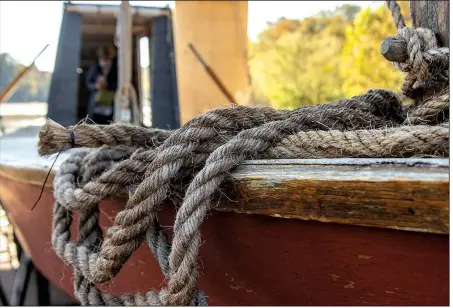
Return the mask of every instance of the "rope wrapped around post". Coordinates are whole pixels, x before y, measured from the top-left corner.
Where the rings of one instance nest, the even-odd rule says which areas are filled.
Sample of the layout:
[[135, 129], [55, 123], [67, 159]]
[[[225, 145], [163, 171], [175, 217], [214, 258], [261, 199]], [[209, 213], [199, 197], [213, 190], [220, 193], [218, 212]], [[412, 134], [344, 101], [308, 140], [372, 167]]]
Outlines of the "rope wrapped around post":
[[[428, 156], [449, 157], [449, 94], [448, 89], [419, 104], [404, 108], [400, 99], [392, 91], [377, 89], [358, 96], [328, 104], [302, 107], [291, 111], [260, 107], [238, 107], [212, 110], [193, 119], [175, 131], [156, 130], [118, 123], [104, 126], [80, 124], [67, 129], [48, 121], [39, 134], [39, 155], [47, 155], [73, 147], [86, 147], [76, 150], [60, 167], [54, 181], [55, 200], [52, 234], [52, 246], [59, 257], [74, 270], [74, 292], [82, 305], [207, 305], [206, 297], [198, 287], [198, 252], [201, 241], [201, 225], [212, 205], [211, 200], [231, 171], [246, 159], [361, 157], [399, 157]], [[166, 278], [166, 285], [158, 291], [117, 296], [102, 293], [95, 285], [113, 279], [143, 241], [146, 241]], [[126, 188], [129, 192], [129, 199], [124, 210], [116, 215], [113, 226], [103, 235], [98, 224], [100, 201]], [[170, 244], [157, 216], [159, 209], [169, 199], [177, 206], [173, 240]], [[425, 55], [420, 65], [415, 63], [421, 54], [415, 51], [412, 62], [403, 65], [410, 76], [413, 69], [428, 64], [427, 72], [443, 61], [427, 61]], [[70, 229], [73, 211], [79, 212], [77, 241], [70, 241]], [[404, 20], [397, 18], [397, 24], [404, 27]]]
[[385, 58], [393, 63], [394, 67], [401, 71], [406, 73], [405, 79], [401, 87], [402, 93], [409, 98], [414, 98], [416, 94], [414, 87], [417, 81], [424, 82], [436, 82], [448, 87], [449, 77], [449, 48], [445, 47], [438, 47], [437, 40], [434, 33], [430, 30], [425, 28], [412, 29], [406, 26], [398, 4], [395, 0], [386, 0], [387, 5], [392, 15], [397, 31], [397, 36], [385, 39], [381, 46], [381, 53]]

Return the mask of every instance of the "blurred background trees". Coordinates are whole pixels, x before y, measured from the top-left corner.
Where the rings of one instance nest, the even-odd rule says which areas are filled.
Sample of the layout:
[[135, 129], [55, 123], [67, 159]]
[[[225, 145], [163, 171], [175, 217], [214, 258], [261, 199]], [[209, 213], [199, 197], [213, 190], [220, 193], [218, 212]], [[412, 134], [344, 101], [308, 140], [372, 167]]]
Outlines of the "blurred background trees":
[[[371, 88], [386, 88], [398, 92], [404, 75], [394, 68], [380, 53], [380, 45], [385, 38], [397, 33], [391, 15], [384, 4], [374, 9], [369, 8], [361, 10], [358, 6], [346, 4], [331, 11], [323, 11], [316, 15], [302, 20], [290, 20], [283, 18], [274, 23], [269, 23], [267, 28], [259, 35], [257, 41], [250, 44], [249, 66], [252, 79], [255, 103], [261, 105], [270, 105], [277, 108], [291, 109], [304, 105], [311, 105], [330, 102], [362, 93]], [[409, 1], [399, 1], [404, 17], [409, 21]]]
[[[20, 82], [16, 91], [8, 100], [10, 102], [46, 102], [47, 100], [50, 83], [52, 74], [49, 72], [41, 71], [34, 67], [33, 67]], [[9, 83], [25, 66], [15, 60], [7, 53], [0, 53], [0, 91], [6, 88]]]

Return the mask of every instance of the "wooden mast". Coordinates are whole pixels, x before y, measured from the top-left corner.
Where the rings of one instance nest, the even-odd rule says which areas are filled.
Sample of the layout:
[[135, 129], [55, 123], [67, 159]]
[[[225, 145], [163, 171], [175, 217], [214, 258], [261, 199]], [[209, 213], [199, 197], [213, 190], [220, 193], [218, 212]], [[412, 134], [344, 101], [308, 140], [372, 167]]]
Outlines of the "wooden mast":
[[[140, 113], [138, 109], [138, 105], [136, 92], [131, 83], [132, 79], [132, 16], [129, 1], [121, 1], [117, 23], [118, 45], [118, 65], [119, 69], [118, 80], [118, 87], [114, 103], [114, 122], [125, 121], [131, 121], [135, 124], [139, 124], [141, 122]], [[132, 120], [124, 113], [123, 108], [131, 108]]]

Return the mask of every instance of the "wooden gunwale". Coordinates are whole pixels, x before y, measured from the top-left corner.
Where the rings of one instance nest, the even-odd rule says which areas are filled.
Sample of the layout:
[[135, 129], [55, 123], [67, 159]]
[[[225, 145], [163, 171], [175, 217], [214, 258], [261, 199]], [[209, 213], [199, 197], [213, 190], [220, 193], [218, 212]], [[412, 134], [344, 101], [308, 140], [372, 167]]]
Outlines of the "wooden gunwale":
[[[222, 198], [214, 210], [250, 214], [254, 214], [293, 219], [308, 220], [401, 230], [445, 234], [449, 234], [449, 163], [447, 158], [371, 159], [344, 158], [338, 159], [257, 160], [245, 162], [234, 171], [222, 190], [227, 196]], [[36, 138], [4, 138], [1, 141], [0, 176], [24, 183], [42, 186], [51, 164], [55, 158], [40, 158], [36, 152]], [[70, 154], [66, 152], [61, 154], [45, 186], [51, 188], [55, 172], [59, 166]], [[121, 199], [125, 197], [125, 192], [120, 192], [116, 197]]]

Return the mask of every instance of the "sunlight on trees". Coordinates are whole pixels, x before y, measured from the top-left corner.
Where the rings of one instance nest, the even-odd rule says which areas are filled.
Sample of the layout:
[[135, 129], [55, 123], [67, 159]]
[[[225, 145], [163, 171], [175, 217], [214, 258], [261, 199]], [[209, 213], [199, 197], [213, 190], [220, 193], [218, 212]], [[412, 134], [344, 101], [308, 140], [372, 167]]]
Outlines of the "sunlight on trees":
[[[369, 88], [386, 88], [398, 92], [404, 75], [394, 68], [380, 53], [380, 45], [385, 38], [395, 34], [396, 30], [390, 13], [384, 5], [373, 10], [368, 8], [363, 10], [354, 5], [344, 5], [331, 11], [324, 11], [314, 16], [300, 20], [290, 20], [282, 18], [267, 27], [258, 37], [258, 41], [250, 45], [250, 70], [252, 78], [255, 103], [259, 105], [271, 105], [277, 108], [293, 109], [303, 105], [312, 105], [329, 102], [366, 92]], [[401, 1], [402, 12], [409, 22], [409, 2]]]

